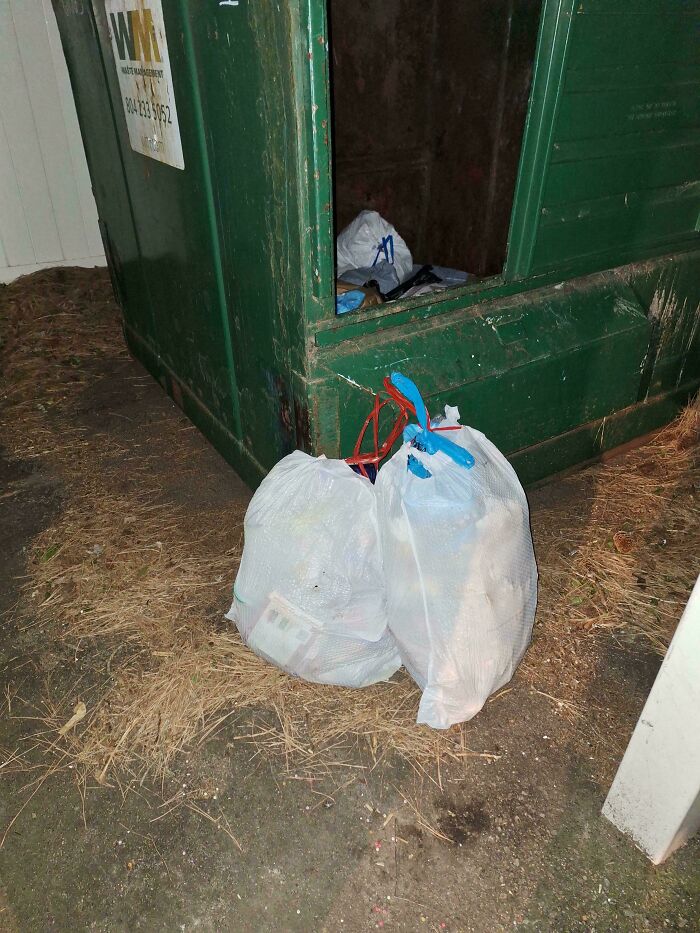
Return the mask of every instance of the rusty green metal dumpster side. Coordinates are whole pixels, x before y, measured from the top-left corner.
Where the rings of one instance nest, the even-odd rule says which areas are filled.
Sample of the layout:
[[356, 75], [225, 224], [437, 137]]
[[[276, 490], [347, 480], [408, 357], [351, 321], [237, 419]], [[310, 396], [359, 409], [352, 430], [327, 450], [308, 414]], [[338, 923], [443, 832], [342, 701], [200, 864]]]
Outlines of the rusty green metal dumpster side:
[[124, 63], [114, 54], [111, 18], [127, 32], [157, 4], [67, 0], [56, 6], [116, 291], [124, 313], [126, 338], [132, 350], [249, 482], [257, 482], [268, 467], [297, 443], [293, 372], [304, 372], [305, 340], [299, 199], [295, 175], [301, 160], [295, 115], [298, 109], [294, 83], [285, 79], [296, 55], [292, 11], [285, 5], [262, 2], [234, 20], [235, 6], [167, 1], [162, 4], [165, 32], [158, 47], [162, 58], [167, 45], [184, 167], [155, 160], [131, 149], [127, 107], [118, 78], [118, 68], [138, 68], [126, 46]]
[[[295, 446], [331, 456], [348, 455], [375, 392], [390, 369], [400, 369], [419, 384], [432, 411], [447, 402], [460, 405], [464, 420], [493, 437], [528, 483], [580, 462], [667, 422], [700, 384], [700, 0], [496, 0], [455, 6], [443, 0], [388, 0], [380, 5], [337, 0], [206, 2], [202, 0], [54, 0], [74, 91], [109, 262], [130, 348], [251, 485]], [[388, 207], [417, 240], [484, 266], [466, 286], [338, 317], [335, 304], [334, 235], [354, 209]], [[449, 159], [451, 190], [428, 180], [435, 159]], [[437, 47], [453, 57], [449, 81], [446, 62], [426, 71], [422, 64]], [[460, 126], [461, 108], [471, 108], [483, 122]], [[425, 234], [436, 204], [446, 221]], [[522, 125], [507, 125], [510, 112], [522, 112]], [[489, 84], [470, 96], [481, 75]], [[438, 114], [436, 100], [455, 108]]]
[[501, 274], [452, 296], [335, 321], [329, 313], [319, 324], [311, 357], [314, 446], [337, 455], [349, 449], [359, 420], [386, 369], [398, 366], [422, 386], [433, 411], [447, 402], [459, 405], [465, 421], [485, 431], [509, 456], [527, 483], [595, 456], [667, 422], [699, 387], [700, 363], [700, 4], [693, 2], [658, 3], [654, 0], [580, 0], [544, 3], [505, 266]]

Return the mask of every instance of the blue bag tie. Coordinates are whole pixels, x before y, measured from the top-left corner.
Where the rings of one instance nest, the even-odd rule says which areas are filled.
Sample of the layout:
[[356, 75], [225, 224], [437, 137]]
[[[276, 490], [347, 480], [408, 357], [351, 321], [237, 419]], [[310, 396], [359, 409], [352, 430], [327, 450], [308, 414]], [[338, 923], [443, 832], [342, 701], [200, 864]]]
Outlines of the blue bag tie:
[[[392, 385], [413, 405], [419, 423], [407, 425], [403, 433], [403, 440], [432, 456], [439, 451], [451, 458], [454, 462], [466, 469], [471, 469], [476, 461], [469, 451], [456, 444], [439, 431], [431, 430], [425, 405], [418, 389], [410, 379], [395, 371], [390, 377]], [[414, 457], [409, 454], [408, 469], [420, 478], [427, 478], [432, 474]]]

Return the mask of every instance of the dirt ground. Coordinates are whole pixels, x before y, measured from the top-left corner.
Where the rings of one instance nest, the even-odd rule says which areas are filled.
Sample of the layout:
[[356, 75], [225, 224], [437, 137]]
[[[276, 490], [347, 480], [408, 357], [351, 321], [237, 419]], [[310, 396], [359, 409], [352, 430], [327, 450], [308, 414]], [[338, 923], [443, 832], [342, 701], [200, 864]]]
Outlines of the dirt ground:
[[[0, 929], [10, 931], [371, 931], [375, 929], [488, 933], [514, 929], [541, 931], [631, 931], [700, 930], [700, 841], [694, 840], [662, 867], [655, 867], [599, 815], [607, 787], [658, 669], [659, 658], [640, 642], [602, 631], [590, 639], [585, 692], [575, 707], [552, 691], [536, 688], [523, 671], [468, 726], [469, 758], [437, 768], [414, 767], [396, 756], [369, 756], [359, 746], [337, 774], [313, 777], [239, 739], [254, 721], [250, 710], [234, 716], [202, 746], [183, 752], [162, 784], [135, 780], [102, 788], [94, 782], [82, 793], [69, 769], [30, 785], [41, 772], [0, 770], [0, 832], [7, 832], [0, 853]], [[69, 503], [65, 482], [40, 449], [20, 459], [5, 452], [0, 463], [0, 613], [0, 683], [4, 713], [0, 721], [0, 747], [6, 762], [31, 729], [47, 692], [74, 694], [76, 678], [96, 676], [90, 649], [81, 642], [61, 642], [32, 620], [18, 598], [35, 537], [56, 522]], [[127, 483], [137, 457], [159, 481], [161, 501], [195, 515], [216, 507], [242, 517], [251, 493], [136, 362], [121, 355], [99, 359], [73, 413], [89, 437], [104, 442], [113, 475]], [[554, 482], [530, 494], [535, 529], [539, 511], [585, 499], [590, 476], [583, 473], [577, 487]], [[200, 811], [164, 805], [181, 788], [202, 788]], [[537, 633], [526, 665], [566, 664], [566, 658], [546, 657]], [[227, 607], [235, 566], [219, 593], [216, 626]]]

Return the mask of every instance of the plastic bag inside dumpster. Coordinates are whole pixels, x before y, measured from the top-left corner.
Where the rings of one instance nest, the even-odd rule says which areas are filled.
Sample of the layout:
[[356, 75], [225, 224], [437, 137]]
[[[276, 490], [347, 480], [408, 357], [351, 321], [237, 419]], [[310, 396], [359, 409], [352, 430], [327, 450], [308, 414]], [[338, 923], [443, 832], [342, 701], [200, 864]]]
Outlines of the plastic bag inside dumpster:
[[[337, 237], [337, 252], [336, 313], [340, 315], [378, 303], [422, 295], [465, 284], [469, 274], [457, 270], [429, 265], [414, 264], [411, 254], [405, 242], [391, 224], [374, 211], [363, 211]], [[350, 296], [347, 291], [353, 288], [365, 293], [364, 297], [356, 291]]]
[[337, 276], [342, 279], [344, 273], [356, 269], [375, 269], [377, 281], [384, 279], [386, 287], [381, 289], [382, 293], [399, 284], [411, 275], [413, 264], [412, 257], [407, 245], [396, 229], [375, 211], [366, 210], [359, 213], [355, 219], [337, 236]]
[[399, 0], [361, 4], [355, 0], [328, 0], [329, 70], [333, 175], [333, 215], [339, 232], [363, 210], [375, 210], [395, 226], [419, 262], [465, 270], [482, 278], [503, 272], [537, 44], [542, 20], [543, 0], [473, 0], [461, 3], [450, 0]]
[[[389, 629], [398, 643], [402, 661], [423, 691], [417, 721], [441, 729], [474, 717], [489, 696], [511, 678], [530, 641], [537, 599], [537, 572], [531, 537], [527, 499], [517, 476], [502, 454], [481, 432], [459, 424], [459, 410], [446, 406], [446, 419], [430, 425], [419, 395], [412, 396], [420, 424], [407, 427], [404, 446], [379, 470], [376, 485], [386, 586]], [[408, 396], [415, 392], [411, 383], [398, 377], [398, 388]], [[462, 451], [461, 455], [450, 449], [452, 444]]]
[[382, 300], [377, 289], [373, 287], [367, 287], [340, 280], [336, 280], [336, 313], [340, 315], [361, 307], [365, 308], [382, 304]]
[[251, 500], [244, 522], [245, 542], [240, 568], [235, 583], [233, 604], [227, 617], [235, 622], [245, 643], [257, 654], [293, 674], [315, 682], [359, 688], [389, 678], [402, 664], [392, 638], [387, 632], [383, 573], [380, 559], [375, 490], [369, 480], [356, 472], [345, 461], [316, 458], [297, 450], [279, 462], [263, 481]]

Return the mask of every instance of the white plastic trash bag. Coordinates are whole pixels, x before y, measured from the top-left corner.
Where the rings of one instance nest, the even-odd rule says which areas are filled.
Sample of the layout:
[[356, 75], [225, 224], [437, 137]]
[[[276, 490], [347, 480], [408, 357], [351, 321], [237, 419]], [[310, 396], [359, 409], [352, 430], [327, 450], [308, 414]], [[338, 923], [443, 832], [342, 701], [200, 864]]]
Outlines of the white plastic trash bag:
[[412, 274], [413, 260], [407, 245], [396, 229], [375, 211], [364, 210], [337, 236], [337, 277], [341, 277], [350, 270], [376, 266], [383, 261], [394, 265], [399, 285]]
[[401, 284], [395, 266], [386, 260], [381, 260], [371, 267], [362, 267], [344, 272], [339, 279], [345, 283], [363, 286], [370, 281], [375, 281], [381, 294], [386, 295]]
[[292, 674], [314, 682], [360, 687], [388, 679], [402, 664], [394, 642], [387, 632], [384, 583], [380, 558], [375, 491], [369, 480], [355, 473], [345, 461], [314, 458], [298, 450], [281, 460], [263, 481], [251, 500], [244, 522], [244, 550], [234, 589], [234, 602], [227, 617], [235, 622], [245, 643], [259, 655]]
[[[404, 665], [423, 691], [417, 722], [443, 729], [471, 718], [480, 710], [489, 696], [511, 678], [530, 641], [537, 600], [537, 572], [531, 537], [527, 499], [515, 472], [500, 451], [479, 431], [465, 427], [441, 435], [473, 454], [475, 465], [469, 470], [438, 449], [432, 456], [407, 443], [379, 470], [376, 486], [386, 580], [389, 629], [396, 639]], [[442, 426], [458, 424], [459, 411], [448, 406]]]

